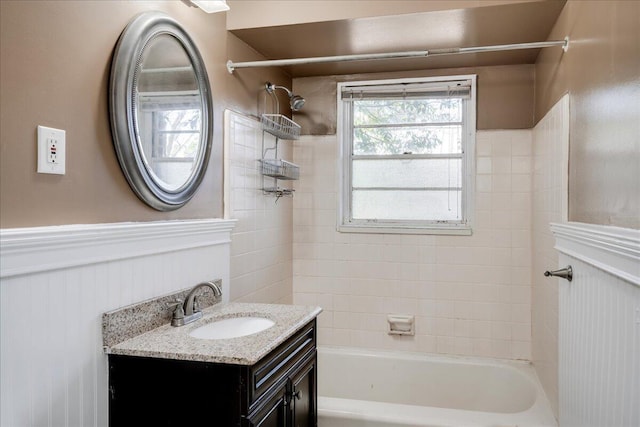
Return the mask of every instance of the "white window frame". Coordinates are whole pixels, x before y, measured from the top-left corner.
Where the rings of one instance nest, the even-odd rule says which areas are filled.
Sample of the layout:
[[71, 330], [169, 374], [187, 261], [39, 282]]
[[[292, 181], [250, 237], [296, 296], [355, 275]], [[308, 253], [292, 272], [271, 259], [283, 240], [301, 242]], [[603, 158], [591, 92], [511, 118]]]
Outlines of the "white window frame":
[[[337, 84], [337, 116], [339, 155], [339, 187], [337, 228], [339, 232], [374, 233], [471, 235], [474, 216], [475, 170], [476, 103], [476, 75], [456, 75], [435, 77], [344, 82]], [[471, 98], [463, 101], [462, 153], [462, 191], [461, 200], [462, 222], [417, 221], [388, 221], [354, 220], [351, 216], [351, 195], [352, 187], [351, 171], [352, 167], [353, 123], [351, 102], [342, 100], [341, 96], [344, 88], [355, 86], [373, 86], [412, 83], [428, 83], [461, 81], [462, 80], [471, 81]]]

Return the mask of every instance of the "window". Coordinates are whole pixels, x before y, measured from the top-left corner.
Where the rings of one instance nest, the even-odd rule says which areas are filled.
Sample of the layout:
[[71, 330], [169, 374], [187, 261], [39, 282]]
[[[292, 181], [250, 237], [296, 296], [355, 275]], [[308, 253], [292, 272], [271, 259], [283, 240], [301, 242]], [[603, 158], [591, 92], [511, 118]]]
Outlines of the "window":
[[198, 91], [184, 91], [170, 93], [166, 92], [140, 94], [138, 101], [140, 105], [138, 117], [143, 144], [143, 152], [151, 175], [169, 190], [176, 190], [185, 183], [193, 172], [200, 142], [201, 130], [201, 107]]
[[475, 76], [454, 76], [456, 77], [338, 83], [338, 101], [339, 133], [342, 165], [339, 216], [339, 231], [355, 232], [471, 234], [473, 155], [475, 132]]

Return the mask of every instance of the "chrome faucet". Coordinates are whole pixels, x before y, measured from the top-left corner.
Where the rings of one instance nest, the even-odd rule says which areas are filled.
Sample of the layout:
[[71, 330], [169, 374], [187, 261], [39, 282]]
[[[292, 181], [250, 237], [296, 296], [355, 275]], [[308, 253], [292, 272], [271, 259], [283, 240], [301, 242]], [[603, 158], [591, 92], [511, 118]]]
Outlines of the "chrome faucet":
[[201, 287], [209, 287], [213, 292], [215, 296], [221, 296], [222, 294], [219, 283], [215, 281], [209, 281], [200, 283], [193, 287], [189, 292], [184, 303], [180, 299], [170, 306], [174, 309], [171, 324], [173, 326], [182, 326], [194, 322], [202, 317], [202, 313], [197, 302], [196, 293]]

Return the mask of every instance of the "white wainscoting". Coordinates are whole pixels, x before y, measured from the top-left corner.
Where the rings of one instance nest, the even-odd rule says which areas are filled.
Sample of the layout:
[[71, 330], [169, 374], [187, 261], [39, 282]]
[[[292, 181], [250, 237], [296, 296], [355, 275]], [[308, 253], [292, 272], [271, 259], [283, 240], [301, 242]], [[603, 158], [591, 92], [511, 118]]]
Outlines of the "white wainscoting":
[[194, 220], [188, 221], [61, 226], [0, 230], [0, 257], [0, 425], [7, 427], [47, 426], [56, 427], [108, 426], [108, 382], [107, 359], [102, 350], [101, 317], [103, 312], [189, 287], [203, 280], [222, 278], [227, 300], [229, 289], [230, 236], [235, 220]]
[[575, 223], [551, 225], [556, 238], [556, 248], [560, 253], [560, 266], [573, 265], [573, 282], [560, 280], [559, 365], [559, 380], [560, 426], [566, 427], [640, 426], [640, 324], [640, 231]]

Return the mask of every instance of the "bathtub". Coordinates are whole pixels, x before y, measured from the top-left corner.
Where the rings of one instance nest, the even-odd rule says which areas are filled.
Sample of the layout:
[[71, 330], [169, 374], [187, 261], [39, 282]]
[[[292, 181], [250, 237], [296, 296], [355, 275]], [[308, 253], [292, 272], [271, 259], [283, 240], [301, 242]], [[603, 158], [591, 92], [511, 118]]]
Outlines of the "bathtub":
[[498, 361], [457, 357], [446, 357], [389, 352], [323, 347], [318, 348], [318, 427], [405, 427], [409, 426], [434, 427], [487, 426], [499, 427], [516, 426], [546, 427], [557, 426], [548, 402], [532, 367], [528, 363]]

